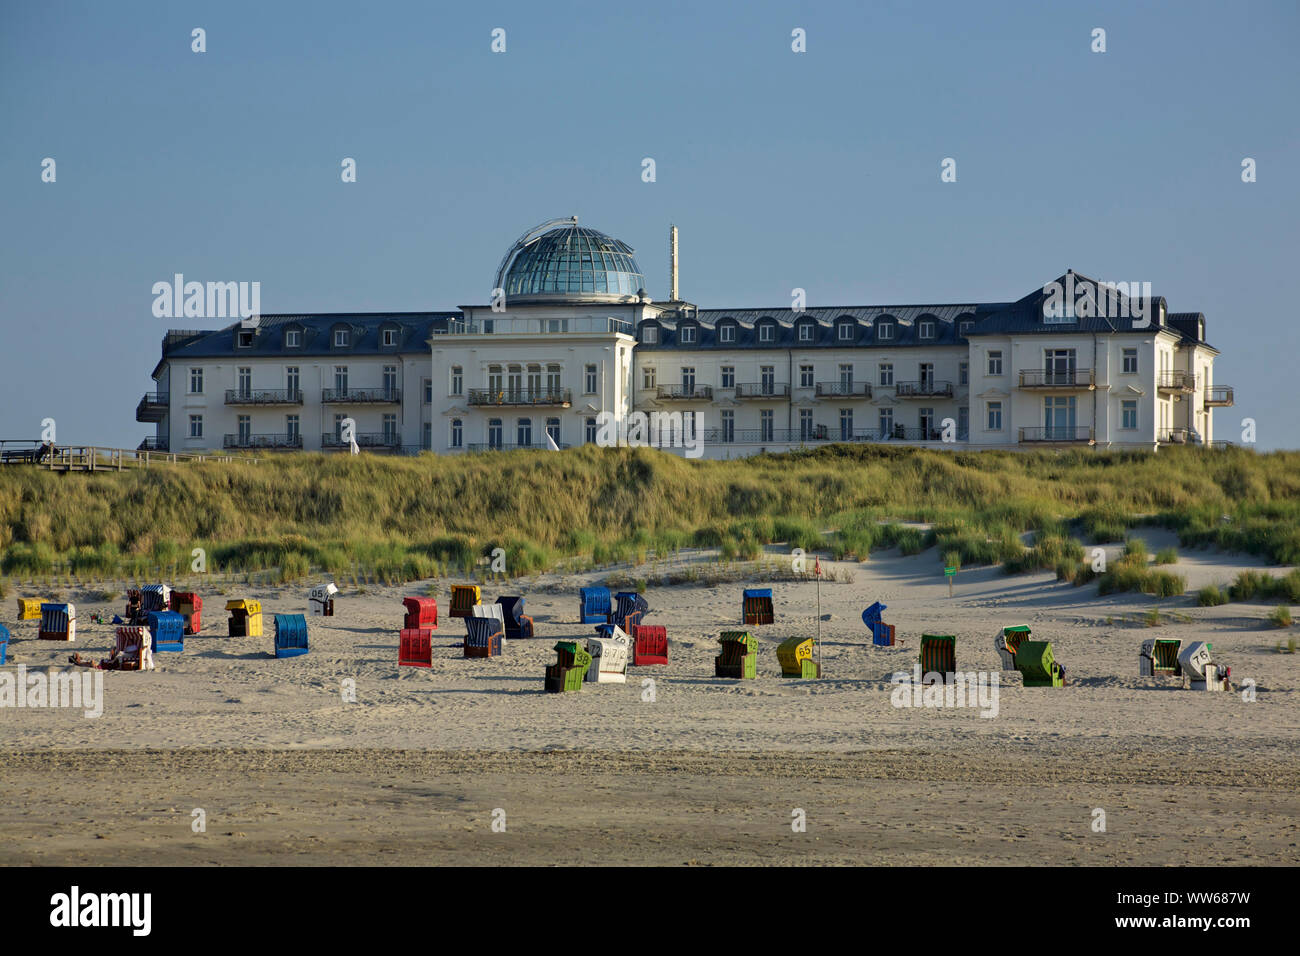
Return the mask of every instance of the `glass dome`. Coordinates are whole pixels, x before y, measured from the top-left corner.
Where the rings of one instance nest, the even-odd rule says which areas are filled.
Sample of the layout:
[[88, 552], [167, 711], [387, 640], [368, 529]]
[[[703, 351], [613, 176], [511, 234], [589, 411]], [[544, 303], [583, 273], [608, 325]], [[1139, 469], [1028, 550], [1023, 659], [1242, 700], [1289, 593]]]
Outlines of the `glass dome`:
[[522, 243], [511, 255], [502, 287], [507, 299], [538, 295], [572, 297], [631, 296], [645, 287], [644, 277], [633, 257], [633, 250], [626, 244], [596, 230], [570, 223], [547, 231]]

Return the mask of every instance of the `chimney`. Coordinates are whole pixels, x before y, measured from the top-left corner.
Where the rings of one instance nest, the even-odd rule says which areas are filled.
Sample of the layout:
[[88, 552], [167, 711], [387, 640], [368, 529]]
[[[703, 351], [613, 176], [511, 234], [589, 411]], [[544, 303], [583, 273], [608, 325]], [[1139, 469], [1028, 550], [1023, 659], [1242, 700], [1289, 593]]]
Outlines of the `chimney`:
[[670, 301], [675, 302], [679, 300], [678, 291], [678, 231], [676, 225], [670, 225]]

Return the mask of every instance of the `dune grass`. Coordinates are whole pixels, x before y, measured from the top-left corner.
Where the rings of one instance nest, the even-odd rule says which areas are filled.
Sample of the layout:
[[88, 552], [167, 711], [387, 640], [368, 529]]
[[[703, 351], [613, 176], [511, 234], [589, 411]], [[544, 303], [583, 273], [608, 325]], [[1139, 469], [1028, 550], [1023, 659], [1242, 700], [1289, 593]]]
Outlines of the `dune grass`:
[[[689, 461], [650, 449], [577, 448], [556, 453], [518, 452], [406, 458], [293, 454], [249, 464], [166, 465], [138, 471], [59, 475], [27, 467], [0, 468], [0, 573], [14, 577], [139, 578], [154, 571], [188, 574], [195, 549], [203, 549], [208, 573], [271, 572], [290, 582], [322, 571], [359, 585], [482, 573], [499, 547], [509, 577], [565, 566], [637, 565], [672, 557], [685, 548], [718, 548], [726, 560], [754, 561], [768, 549], [816, 551], [862, 560], [887, 547], [912, 556], [936, 547], [935, 562], [954, 557], [960, 566], [1000, 565], [1009, 573], [1046, 568], [1080, 583], [1092, 577], [1079, 540], [1119, 541], [1140, 523], [1174, 529], [1183, 547], [1212, 546], [1260, 555], [1275, 564], [1300, 564], [1300, 453], [1166, 448], [1159, 454], [1070, 452], [938, 452], [921, 449], [836, 445], [814, 450], [728, 461]], [[1149, 593], [1173, 593], [1179, 577], [1149, 569], [1144, 548], [1139, 577], [1136, 557], [1108, 586], [1135, 583]]]

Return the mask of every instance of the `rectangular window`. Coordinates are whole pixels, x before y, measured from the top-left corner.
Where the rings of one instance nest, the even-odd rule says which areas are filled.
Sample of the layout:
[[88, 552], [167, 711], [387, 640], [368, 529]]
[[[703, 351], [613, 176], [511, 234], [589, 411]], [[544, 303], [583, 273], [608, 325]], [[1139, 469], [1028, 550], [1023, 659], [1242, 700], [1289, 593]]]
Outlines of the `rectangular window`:
[[799, 340], [806, 342], [813, 340], [813, 327], [812, 323], [806, 322], [800, 324], [799, 331]]
[[301, 346], [301, 332], [298, 330], [290, 330], [285, 332], [285, 344], [286, 348], [297, 348]]
[[811, 440], [814, 434], [813, 421], [813, 413], [811, 409], [800, 409], [799, 417], [800, 423], [800, 436], [801, 440], [806, 441]]
[[432, 450], [432, 422], [424, 422], [422, 428], [422, 450]]
[[723, 343], [733, 343], [735, 340], [735, 334], [736, 330], [734, 325], [728, 323], [719, 327], [719, 341]]
[[300, 391], [300, 371], [298, 366], [286, 367], [286, 388], [290, 399], [296, 399]]
[[894, 338], [894, 327], [892, 322], [886, 321], [878, 325], [877, 330], [877, 338], [882, 341], [891, 340]]
[[879, 367], [879, 384], [882, 386], [892, 386], [894, 381], [893, 374], [893, 367], [892, 363], [881, 363]]
[[652, 389], [656, 387], [657, 379], [657, 371], [655, 366], [647, 366], [643, 368], [643, 388], [648, 389]]
[[396, 339], [396, 330], [392, 329], [385, 329], [382, 333], [382, 345], [385, 347], [393, 347], [397, 344]]
[[839, 409], [840, 441], [850, 441], [853, 437], [853, 410], [848, 408]]
[[251, 367], [239, 367], [237, 370], [237, 385], [239, 396], [247, 398], [251, 393]]
[[203, 368], [190, 368], [190, 379], [189, 392], [192, 394], [203, 394]]
[[959, 386], [967, 386], [969, 383], [969, 362], [961, 362], [959, 365]]
[[918, 412], [918, 423], [921, 433], [922, 440], [931, 439], [937, 436], [933, 433], [934, 425], [934, 410], [931, 408], [921, 408]]
[[920, 387], [923, 393], [928, 393], [933, 391], [934, 387], [934, 367], [933, 363], [919, 363], [919, 381]]
[[1001, 376], [1003, 373], [1002, 352], [998, 350], [989, 352], [987, 358], [987, 374], [990, 376]]
[[759, 341], [763, 343], [769, 343], [774, 341], [775, 337], [775, 326], [770, 323], [767, 323], [759, 327]]
[[463, 447], [463, 424], [461, 419], [452, 419], [450, 427], [450, 448], [459, 448]]
[[286, 435], [291, 443], [296, 443], [300, 435], [300, 419], [298, 415], [286, 415]]
[[545, 426], [547, 435], [553, 440], [558, 447], [561, 443], [561, 423], [559, 418], [548, 418]]
[[688, 396], [694, 394], [695, 384], [695, 367], [683, 367], [681, 370], [681, 382], [683, 394]]
[[722, 366], [720, 370], [720, 387], [725, 389], [734, 388], [735, 384], [735, 377], [734, 366]]
[[878, 419], [881, 438], [889, 438], [893, 432], [893, 408], [884, 408], [880, 410]]
[[428, 379], [422, 379], [423, 404], [432, 405], [433, 391], [432, 381]]
[[760, 412], [760, 442], [773, 442], [773, 428], [774, 418], [772, 410], [764, 410]]
[[1138, 350], [1135, 348], [1125, 348], [1122, 350], [1123, 370], [1123, 374], [1136, 374], [1138, 371]]
[[241, 415], [237, 417], [237, 426], [238, 440], [240, 445], [248, 445], [251, 441], [251, 417], [247, 415]]
[[203, 419], [202, 415], [193, 414], [189, 416], [189, 438], [203, 438]]
[[254, 332], [250, 330], [241, 330], [238, 334], [238, 346], [241, 348], [251, 348], [254, 341]]
[[1122, 421], [1121, 428], [1127, 430], [1135, 430], [1138, 426], [1138, 404], [1136, 400], [1125, 400], [1121, 402], [1122, 410]]
[[856, 326], [852, 323], [847, 321], [841, 323], [838, 328], [839, 333], [838, 337], [840, 341], [853, 341]]
[[987, 405], [987, 430], [992, 431], [1002, 431], [1002, 402], [989, 402]]
[[348, 368], [345, 366], [335, 366], [335, 389], [341, 395], [347, 392], [348, 388]]
[[721, 441], [724, 443], [733, 443], [735, 439], [734, 434], [734, 412], [730, 410], [723, 410], [720, 412], [721, 432]]
[[1076, 423], [1076, 398], [1072, 397], [1045, 397], [1044, 402], [1044, 424], [1047, 438], [1067, 439], [1073, 439]]
[[597, 443], [598, 433], [597, 419], [589, 417], [585, 420], [584, 431], [584, 441], [589, 444], [593, 444]]
[[814, 387], [814, 367], [811, 365], [800, 365], [800, 388], [810, 388]]
[[597, 366], [593, 364], [589, 364], [585, 366], [585, 390], [586, 394], [595, 394], [597, 391]]
[[838, 369], [839, 373], [839, 381], [843, 394], [852, 395], [854, 374], [852, 364], [845, 363], [839, 365]]
[[530, 447], [532, 443], [531, 419], [525, 418], [517, 420], [517, 429], [516, 440], [519, 447], [524, 448]]
[[344, 329], [337, 329], [334, 334], [334, 346], [337, 348], [345, 348], [348, 346], [349, 336], [348, 331]]
[[459, 396], [463, 394], [463, 367], [454, 365], [451, 369], [451, 375], [450, 394], [454, 396]]
[[339, 413], [334, 414], [334, 437], [336, 441], [343, 441], [343, 423], [347, 417], [345, 414]]
[[383, 366], [383, 387], [385, 396], [391, 400], [397, 393], [397, 366]]
[[930, 340], [934, 338], [936, 326], [933, 320], [926, 319], [918, 323], [918, 330], [919, 338], [923, 340]]
[[489, 419], [488, 424], [487, 435], [489, 448], [497, 449], [501, 448], [503, 441], [503, 428], [501, 419]]
[[969, 406], [961, 406], [958, 410], [957, 433], [957, 439], [960, 441], [966, 441], [969, 437]]
[[552, 364], [547, 366], [547, 390], [552, 395], [558, 395], [561, 390], [561, 366]]
[[682, 344], [694, 344], [696, 341], [696, 330], [694, 326], [688, 326], [680, 328], [680, 340]]
[[770, 395], [774, 394], [775, 388], [775, 383], [774, 366], [762, 366], [760, 370], [760, 386], [762, 394], [766, 395]]
[[641, 341], [645, 344], [657, 344], [657, 339], [658, 327], [651, 325], [644, 325], [641, 330]]

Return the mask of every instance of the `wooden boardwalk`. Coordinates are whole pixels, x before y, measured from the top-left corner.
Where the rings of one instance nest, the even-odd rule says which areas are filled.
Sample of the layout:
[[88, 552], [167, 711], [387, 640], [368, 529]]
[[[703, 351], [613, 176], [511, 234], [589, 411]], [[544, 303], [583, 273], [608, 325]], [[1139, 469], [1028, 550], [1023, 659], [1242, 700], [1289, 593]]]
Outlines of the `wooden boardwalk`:
[[0, 465], [33, 467], [61, 473], [74, 472], [119, 471], [135, 468], [147, 468], [153, 465], [194, 462], [243, 463], [258, 463], [262, 459], [224, 454], [173, 453], [164, 451], [114, 448], [95, 446], [60, 446], [49, 448], [38, 442], [0, 441]]

